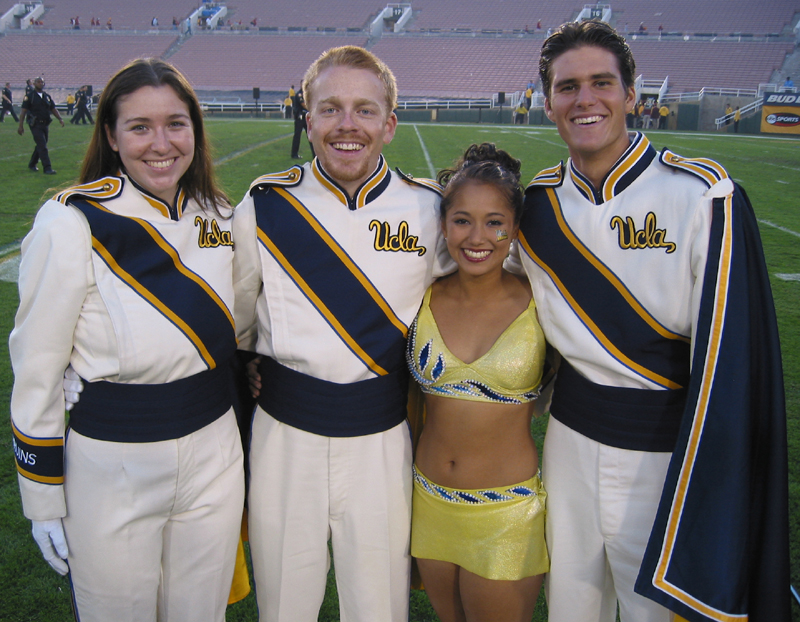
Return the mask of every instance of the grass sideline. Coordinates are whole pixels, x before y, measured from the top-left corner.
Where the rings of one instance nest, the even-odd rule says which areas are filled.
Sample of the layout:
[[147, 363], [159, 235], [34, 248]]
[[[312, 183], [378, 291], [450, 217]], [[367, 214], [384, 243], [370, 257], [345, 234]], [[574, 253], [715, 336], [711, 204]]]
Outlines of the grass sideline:
[[[747, 190], [759, 219], [781, 334], [787, 403], [790, 492], [791, 579], [794, 586], [800, 589], [800, 279], [800, 211], [796, 206], [800, 181], [800, 150], [796, 139], [654, 131], [646, 133], [658, 150], [665, 146], [683, 156], [716, 158]], [[21, 514], [8, 419], [3, 417], [0, 427], [0, 584], [0, 621], [30, 621], [53, 622], [71, 619], [68, 581], [56, 575], [42, 559], [30, 534], [29, 523]], [[566, 149], [553, 128], [526, 126], [416, 124], [400, 124], [394, 140], [384, 151], [389, 164], [415, 176], [430, 177], [439, 169], [450, 165], [470, 142], [491, 141], [523, 160], [523, 181], [527, 182], [541, 169], [567, 157]], [[27, 233], [42, 200], [75, 180], [92, 130], [90, 126], [50, 126], [50, 153], [57, 176], [49, 177], [27, 171], [27, 161], [34, 146], [28, 132], [19, 138], [14, 122], [0, 125], [0, 185], [3, 189], [0, 213], [4, 225], [0, 230], [0, 261], [14, 262], [20, 239]], [[220, 180], [234, 203], [238, 202], [257, 175], [283, 170], [297, 162], [290, 159], [291, 121], [208, 119]], [[16, 285], [0, 280], [0, 409], [7, 413], [13, 379], [6, 345], [18, 302]], [[228, 609], [227, 621], [250, 622], [258, 619], [253, 595]], [[436, 620], [424, 593], [414, 592], [411, 597], [411, 622]], [[339, 620], [333, 572], [319, 621]], [[534, 433], [541, 447], [546, 421], [534, 422]], [[546, 621], [546, 608], [541, 599], [533, 620]], [[792, 621], [800, 622], [800, 608], [794, 604]], [[300, 156], [308, 158], [311, 152], [304, 140]]]

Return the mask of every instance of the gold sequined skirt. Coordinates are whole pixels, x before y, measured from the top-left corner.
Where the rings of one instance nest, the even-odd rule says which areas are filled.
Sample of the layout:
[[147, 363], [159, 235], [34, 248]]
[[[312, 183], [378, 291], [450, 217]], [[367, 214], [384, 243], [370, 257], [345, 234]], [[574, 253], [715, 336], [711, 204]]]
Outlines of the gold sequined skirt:
[[545, 543], [546, 493], [538, 476], [516, 485], [474, 490], [459, 490], [440, 486], [430, 481], [414, 466], [414, 485], [412, 509], [411, 553], [413, 557], [450, 562], [484, 578], [495, 580], [517, 580], [549, 571], [549, 559]]

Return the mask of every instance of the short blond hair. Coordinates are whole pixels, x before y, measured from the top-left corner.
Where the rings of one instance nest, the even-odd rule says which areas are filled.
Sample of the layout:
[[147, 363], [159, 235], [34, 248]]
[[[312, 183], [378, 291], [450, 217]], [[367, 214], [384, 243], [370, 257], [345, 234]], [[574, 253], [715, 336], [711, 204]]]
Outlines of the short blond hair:
[[305, 100], [310, 108], [313, 97], [313, 84], [321, 72], [329, 68], [341, 66], [357, 69], [366, 69], [376, 75], [383, 82], [388, 113], [391, 113], [397, 106], [397, 87], [394, 75], [387, 65], [375, 55], [361, 47], [348, 45], [329, 49], [321, 54], [311, 65], [306, 72], [302, 82], [302, 88]]

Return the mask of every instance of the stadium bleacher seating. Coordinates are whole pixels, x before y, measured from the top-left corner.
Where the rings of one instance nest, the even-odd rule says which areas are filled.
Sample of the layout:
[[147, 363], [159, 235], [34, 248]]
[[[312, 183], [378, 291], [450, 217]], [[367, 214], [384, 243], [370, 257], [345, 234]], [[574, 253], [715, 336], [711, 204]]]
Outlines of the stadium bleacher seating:
[[95, 89], [105, 84], [114, 73], [127, 62], [138, 57], [163, 55], [175, 40], [175, 34], [168, 31], [162, 34], [128, 34], [119, 32], [44, 34], [8, 34], [0, 38], [0, 64], [3, 68], [3, 81], [8, 81], [15, 85], [23, 85], [26, 79], [41, 75], [45, 77], [47, 89], [60, 88], [74, 88], [83, 84], [93, 84]]
[[96, 30], [104, 30], [110, 16], [115, 30], [150, 30], [152, 17], [158, 17], [159, 29], [166, 30], [171, 28], [172, 18], [185, 19], [199, 4], [194, 0], [171, 0], [168, 4], [162, 0], [138, 0], [134, 2], [122, 0], [103, 1], [93, 0], [55, 0], [46, 2], [46, 11], [41, 21], [46, 29], [70, 29], [70, 18], [79, 17], [81, 30], [91, 30], [90, 21], [93, 16], [102, 23]]
[[636, 73], [646, 76], [648, 80], [659, 80], [669, 76], [670, 89], [677, 92], [694, 92], [703, 88], [756, 89], [759, 83], [767, 83], [772, 72], [780, 67], [786, 54], [793, 50], [793, 43], [781, 43], [717, 41], [664, 41], [644, 42], [638, 39], [629, 42], [636, 62]]
[[368, 24], [386, 4], [380, 0], [352, 0], [329, 2], [320, 2], [312, 0], [271, 0], [267, 3], [262, 0], [237, 0], [234, 6], [228, 7], [232, 12], [231, 20], [238, 23], [240, 19], [244, 25], [248, 23], [255, 17], [259, 27], [296, 28], [305, 28], [309, 31], [330, 28], [342, 29], [351, 28], [365, 28]]
[[384, 37], [371, 49], [391, 67], [397, 78], [400, 91], [406, 96], [434, 98], [438, 97], [457, 98], [486, 97], [501, 91], [512, 92], [525, 89], [528, 81], [536, 77], [540, 42], [522, 39], [421, 37]]
[[[366, 46], [386, 61], [398, 77], [401, 98], [488, 97], [498, 92], [520, 91], [537, 73], [538, 53], [547, 29], [575, 17], [583, 5], [561, 0], [539, 5], [509, 0], [458, 0], [412, 0], [413, 17], [403, 33], [371, 37], [369, 25], [386, 5], [385, 0], [338, 0], [321, 4], [315, 0], [242, 0], [228, 6], [223, 28], [213, 32], [196, 31], [186, 38], [171, 28], [173, 16], [182, 22], [200, 5], [196, 0], [141, 0], [134, 3], [126, 0], [49, 0], [40, 26], [22, 33], [8, 30], [0, 37], [0, 65], [5, 69], [2, 78], [17, 87], [30, 77], [44, 73], [49, 89], [92, 83], [98, 91], [115, 70], [132, 58], [151, 55], [164, 56], [181, 68], [200, 91], [244, 90], [258, 85], [263, 92], [281, 92], [298, 82], [308, 64], [324, 49], [345, 43]], [[653, 0], [612, 0], [612, 21], [622, 33], [626, 30], [637, 61], [637, 70], [647, 81], [669, 79], [671, 92], [696, 91], [702, 88], [753, 89], [769, 79], [795, 45], [789, 33], [797, 10], [797, 0], [775, 0], [756, 6], [748, 0], [674, 0], [668, 4]], [[70, 30], [70, 17], [81, 17], [81, 31]], [[648, 34], [641, 37], [637, 31], [640, 21], [648, 27]], [[0, 12], [12, 7], [12, 0], [0, 0]], [[91, 17], [99, 18], [101, 26], [93, 31], [89, 25]], [[107, 17], [113, 18], [114, 32], [104, 30]], [[158, 17], [159, 29], [151, 28], [152, 17]], [[663, 26], [664, 36], [658, 36], [658, 25]]]
[[754, 3], [750, 0], [676, 0], [609, 0], [616, 22], [615, 27], [621, 32], [625, 32], [626, 24], [630, 34], [637, 32], [640, 23], [645, 23], [649, 37], [658, 36], [658, 26], [662, 25], [665, 32], [698, 33], [716, 33], [720, 35], [739, 33], [762, 35], [781, 32], [798, 10], [797, 0], [770, 0], [766, 2]]
[[537, 3], [537, 4], [507, 0], [488, 2], [484, 0], [460, 0], [456, 3], [433, 0], [422, 0], [410, 3], [417, 14], [409, 29], [413, 30], [435, 30], [468, 29], [479, 32], [483, 30], [524, 30], [526, 26], [531, 31], [535, 31], [537, 23], [541, 21], [542, 30], [559, 25], [576, 17], [575, 4], [563, 2]]
[[365, 46], [366, 36], [304, 36], [300, 35], [268, 36], [232, 35], [225, 32], [190, 37], [169, 60], [181, 70], [198, 90], [232, 90], [257, 86], [266, 91], [287, 91], [291, 84], [299, 85], [303, 75], [312, 61], [328, 48], [345, 44]]

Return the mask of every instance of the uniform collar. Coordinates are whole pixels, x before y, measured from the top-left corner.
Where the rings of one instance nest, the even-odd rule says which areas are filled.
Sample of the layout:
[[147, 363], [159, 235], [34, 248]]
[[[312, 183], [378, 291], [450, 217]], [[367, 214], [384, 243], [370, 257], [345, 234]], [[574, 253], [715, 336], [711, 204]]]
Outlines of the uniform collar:
[[610, 200], [624, 191], [649, 165], [656, 156], [656, 152], [644, 134], [639, 132], [630, 135], [631, 140], [630, 145], [606, 175], [603, 180], [600, 187], [596, 189], [588, 179], [574, 166], [574, 162], [570, 159], [568, 165], [569, 176], [578, 191], [588, 200], [597, 205]]
[[355, 210], [363, 207], [381, 195], [388, 185], [391, 179], [391, 172], [383, 156], [381, 154], [378, 163], [374, 172], [358, 189], [352, 199], [347, 193], [332, 177], [325, 172], [318, 158], [315, 158], [311, 164], [311, 169], [317, 180], [343, 204], [351, 210]]
[[153, 208], [160, 212], [165, 217], [176, 221], [180, 219], [184, 211], [189, 198], [187, 193], [180, 187], [178, 189], [171, 205], [150, 193], [138, 184], [131, 178], [121, 171], [120, 176], [130, 181], [131, 184]]

